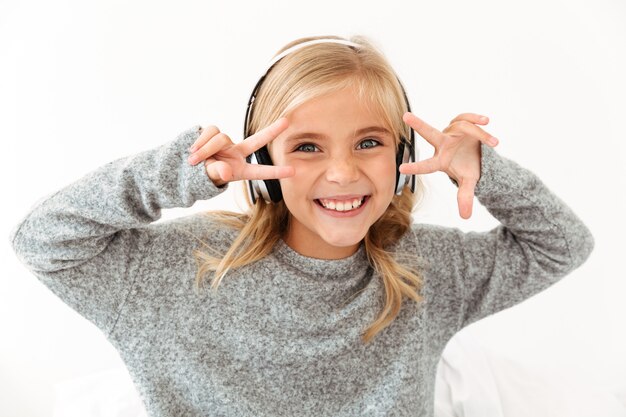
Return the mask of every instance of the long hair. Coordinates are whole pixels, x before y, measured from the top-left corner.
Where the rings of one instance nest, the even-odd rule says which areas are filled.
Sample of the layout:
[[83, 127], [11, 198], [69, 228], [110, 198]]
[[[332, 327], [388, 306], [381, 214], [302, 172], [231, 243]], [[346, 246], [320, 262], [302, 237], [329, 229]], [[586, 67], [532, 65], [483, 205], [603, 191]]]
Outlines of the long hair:
[[[409, 139], [410, 129], [402, 120], [403, 114], [408, 110], [401, 86], [394, 72], [382, 54], [364, 36], [354, 36], [349, 39], [363, 47], [354, 49], [342, 44], [330, 43], [313, 44], [295, 51], [282, 58], [269, 72], [256, 96], [250, 121], [250, 134], [254, 133], [311, 99], [349, 87], [356, 87], [358, 98], [380, 117], [396, 138], [396, 150], [401, 136]], [[418, 272], [399, 263], [387, 249], [408, 231], [412, 222], [411, 212], [422, 193], [422, 184], [417, 180], [415, 195], [406, 186], [400, 195], [395, 195], [386, 211], [369, 229], [364, 239], [365, 250], [370, 264], [383, 280], [385, 292], [385, 304], [379, 316], [362, 334], [362, 340], [367, 344], [380, 331], [390, 324], [398, 315], [405, 296], [417, 302], [423, 301], [419, 292], [422, 286], [422, 278]], [[208, 216], [240, 231], [225, 254], [209, 254], [198, 251], [194, 252], [199, 266], [196, 281], [197, 288], [201, 286], [207, 273], [214, 272], [211, 288], [216, 289], [228, 271], [254, 262], [267, 256], [277, 242], [287, 231], [289, 220], [289, 213], [284, 201], [273, 204], [266, 203], [262, 198], [257, 198], [254, 206], [246, 194], [249, 210], [244, 214], [225, 211], [206, 212]], [[303, 37], [284, 46], [276, 55], [301, 42], [324, 38], [344, 39], [336, 36]]]

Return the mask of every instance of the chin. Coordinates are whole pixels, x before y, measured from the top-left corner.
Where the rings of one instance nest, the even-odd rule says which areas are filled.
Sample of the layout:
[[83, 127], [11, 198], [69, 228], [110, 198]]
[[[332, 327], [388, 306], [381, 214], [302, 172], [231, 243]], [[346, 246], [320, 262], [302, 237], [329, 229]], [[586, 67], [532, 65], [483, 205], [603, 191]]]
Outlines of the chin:
[[350, 247], [359, 244], [363, 240], [364, 236], [357, 237], [359, 236], [349, 237], [343, 236], [335, 239], [329, 238], [324, 239], [329, 245], [337, 247]]

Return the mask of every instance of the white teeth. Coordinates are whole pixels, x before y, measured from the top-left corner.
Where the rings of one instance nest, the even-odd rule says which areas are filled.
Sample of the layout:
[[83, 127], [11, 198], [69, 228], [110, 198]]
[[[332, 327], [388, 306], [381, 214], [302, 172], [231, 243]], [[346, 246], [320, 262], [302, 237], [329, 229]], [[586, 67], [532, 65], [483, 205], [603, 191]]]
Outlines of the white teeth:
[[354, 199], [353, 201], [339, 202], [324, 200], [320, 199], [321, 204], [328, 209], [339, 211], [348, 211], [360, 207], [362, 203], [363, 199]]

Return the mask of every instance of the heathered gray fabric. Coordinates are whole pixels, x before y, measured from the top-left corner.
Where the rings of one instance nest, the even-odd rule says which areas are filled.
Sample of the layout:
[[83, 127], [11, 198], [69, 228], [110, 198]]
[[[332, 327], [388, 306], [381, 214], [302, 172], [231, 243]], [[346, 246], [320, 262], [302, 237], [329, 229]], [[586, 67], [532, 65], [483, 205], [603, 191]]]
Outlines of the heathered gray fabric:
[[188, 148], [197, 138], [200, 126], [194, 126], [163, 146], [108, 163], [38, 203], [11, 233], [11, 242], [20, 260], [61, 299], [100, 328], [120, 353], [151, 416], [433, 416], [436, 367], [446, 343], [456, 332], [474, 321], [514, 305], [547, 288], [585, 261], [593, 247], [593, 236], [568, 207], [556, 197], [532, 173], [483, 146], [481, 178], [475, 194], [502, 225], [486, 233], [467, 233], [439, 226], [417, 224], [389, 251], [415, 257], [424, 274], [423, 305], [406, 300], [397, 319], [365, 347], [359, 335], [378, 315], [383, 303], [383, 285], [368, 265], [363, 246], [353, 256], [339, 260], [320, 260], [301, 256], [281, 241], [270, 256], [252, 265], [230, 271], [214, 294], [208, 288], [199, 295], [194, 291], [196, 264], [191, 251], [203, 248], [198, 238], [224, 252], [236, 234], [201, 213], [156, 224], [161, 208], [188, 207], [199, 199], [208, 199], [222, 192], [207, 177], [201, 163], [194, 167], [187, 164]]

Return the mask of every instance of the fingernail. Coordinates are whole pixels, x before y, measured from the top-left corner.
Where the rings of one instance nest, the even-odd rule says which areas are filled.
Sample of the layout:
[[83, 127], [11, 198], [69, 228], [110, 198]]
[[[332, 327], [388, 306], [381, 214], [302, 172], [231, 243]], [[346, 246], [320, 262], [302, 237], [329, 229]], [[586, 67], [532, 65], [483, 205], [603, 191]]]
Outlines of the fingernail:
[[480, 119], [481, 122], [487, 122], [488, 120], [489, 119], [485, 116], [482, 116]]
[[494, 146], [498, 144], [498, 139], [494, 137], [490, 137], [488, 140], [489, 144], [492, 144], [490, 145]]
[[198, 161], [198, 160], [197, 156], [193, 155], [188, 158], [188, 162], [193, 165], [197, 163]]
[[196, 149], [197, 145], [195, 144], [194, 144], [189, 148], [189, 152], [194, 152]]

